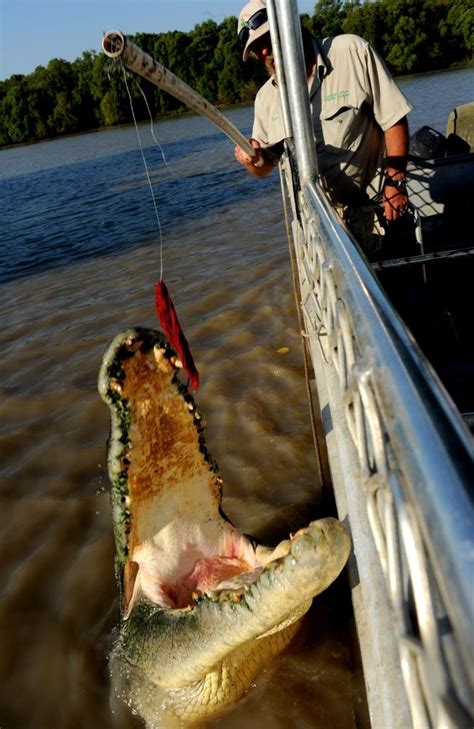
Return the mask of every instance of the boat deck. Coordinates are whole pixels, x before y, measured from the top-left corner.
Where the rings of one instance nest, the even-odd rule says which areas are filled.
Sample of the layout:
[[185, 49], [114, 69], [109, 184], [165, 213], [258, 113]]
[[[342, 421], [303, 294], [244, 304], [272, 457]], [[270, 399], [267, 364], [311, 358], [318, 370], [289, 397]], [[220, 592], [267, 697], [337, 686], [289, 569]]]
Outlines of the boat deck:
[[407, 325], [421, 349], [432, 365], [471, 429], [474, 425], [474, 339], [472, 335], [470, 292], [474, 278], [474, 244], [469, 214], [470, 201], [474, 199], [474, 153], [465, 155], [410, 163], [408, 170], [410, 200], [418, 212], [421, 235], [418, 240], [412, 225], [404, 230], [394, 225], [392, 230], [388, 230], [383, 252], [373, 264], [380, 281], [399, 314]]

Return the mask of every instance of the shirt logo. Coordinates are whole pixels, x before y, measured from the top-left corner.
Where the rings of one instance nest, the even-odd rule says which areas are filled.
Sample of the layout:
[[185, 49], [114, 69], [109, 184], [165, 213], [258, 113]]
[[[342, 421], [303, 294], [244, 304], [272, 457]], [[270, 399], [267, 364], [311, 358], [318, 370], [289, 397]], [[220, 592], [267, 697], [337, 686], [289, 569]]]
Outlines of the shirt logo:
[[340, 90], [330, 94], [324, 96], [324, 100], [325, 102], [329, 102], [334, 101], [338, 99], [348, 99], [346, 98], [350, 96], [350, 91], [345, 89], [344, 90]]

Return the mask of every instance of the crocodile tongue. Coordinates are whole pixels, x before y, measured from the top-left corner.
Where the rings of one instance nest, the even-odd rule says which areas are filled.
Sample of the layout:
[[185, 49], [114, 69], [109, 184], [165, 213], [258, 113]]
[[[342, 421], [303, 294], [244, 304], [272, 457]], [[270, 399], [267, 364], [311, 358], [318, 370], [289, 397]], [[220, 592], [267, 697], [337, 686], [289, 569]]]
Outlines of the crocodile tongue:
[[254, 549], [250, 541], [225, 522], [221, 525], [215, 520], [208, 521], [203, 525], [182, 519], [174, 521], [162, 529], [149, 540], [135, 546], [131, 557], [138, 565], [132, 597], [127, 612], [131, 610], [136, 597], [143, 594], [153, 602], [164, 607], [175, 608], [185, 607], [210, 590], [218, 589], [221, 582], [258, 568]]

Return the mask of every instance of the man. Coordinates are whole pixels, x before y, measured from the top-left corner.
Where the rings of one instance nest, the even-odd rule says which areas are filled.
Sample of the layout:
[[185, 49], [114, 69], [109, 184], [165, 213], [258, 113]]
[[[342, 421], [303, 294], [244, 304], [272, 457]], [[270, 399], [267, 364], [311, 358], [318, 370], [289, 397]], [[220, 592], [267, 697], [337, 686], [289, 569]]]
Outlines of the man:
[[[367, 253], [374, 253], [380, 248], [383, 231], [379, 218], [381, 210], [387, 222], [394, 221], [406, 212], [408, 203], [405, 178], [406, 156], [408, 152], [408, 128], [406, 116], [412, 107], [397, 87], [381, 59], [368, 43], [358, 36], [347, 34], [319, 41], [303, 29], [304, 54], [319, 170], [322, 182], [332, 202]], [[238, 32], [245, 62], [251, 52], [265, 65], [271, 76], [257, 94], [251, 143], [258, 151], [253, 159], [238, 146], [235, 150], [236, 159], [252, 174], [258, 177], [266, 176], [277, 163], [283, 149], [284, 129], [273, 59], [265, 0], [251, 0], [242, 10], [239, 17]], [[385, 153], [387, 166], [382, 173], [382, 161]], [[382, 209], [373, 204], [382, 201]]]

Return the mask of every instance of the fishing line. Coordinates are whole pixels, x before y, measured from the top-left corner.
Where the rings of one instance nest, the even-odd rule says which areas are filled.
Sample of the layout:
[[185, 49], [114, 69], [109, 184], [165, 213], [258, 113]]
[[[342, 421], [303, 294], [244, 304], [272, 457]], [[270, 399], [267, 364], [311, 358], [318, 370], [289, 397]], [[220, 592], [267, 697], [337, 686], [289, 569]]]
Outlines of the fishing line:
[[130, 104], [131, 112], [143, 161], [144, 166], [152, 199], [159, 231], [160, 243], [160, 282], [163, 277], [163, 241], [162, 228], [159, 215], [155, 196], [145, 156], [137, 122], [134, 110], [132, 97], [129, 88], [127, 81], [125, 69], [123, 62], [121, 61], [122, 72]]
[[148, 102], [147, 98], [141, 86], [135, 78], [136, 85], [141, 93], [146, 105], [150, 120], [150, 131], [153, 139], [160, 150], [164, 163], [168, 170], [173, 174], [173, 171], [166, 159], [163, 148], [161, 144], [156, 137], [154, 131], [153, 118]]
[[[192, 388], [197, 392], [199, 385], [199, 373], [197, 369], [188, 343], [181, 327], [173, 302], [163, 279], [163, 242], [162, 229], [155, 196], [142, 144], [133, 104], [132, 96], [127, 81], [125, 67], [121, 59], [121, 64], [125, 85], [129, 99], [132, 116], [147, 178], [152, 198], [159, 230], [160, 240], [160, 277], [155, 290], [155, 310], [160, 321], [162, 329], [169, 342], [177, 354], [183, 368], [189, 378]], [[146, 97], [142, 91], [152, 124], [152, 135], [155, 141], [160, 148], [166, 165], [168, 166], [161, 147], [154, 134], [152, 117]]]

